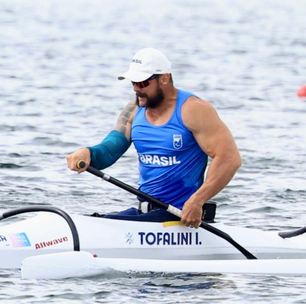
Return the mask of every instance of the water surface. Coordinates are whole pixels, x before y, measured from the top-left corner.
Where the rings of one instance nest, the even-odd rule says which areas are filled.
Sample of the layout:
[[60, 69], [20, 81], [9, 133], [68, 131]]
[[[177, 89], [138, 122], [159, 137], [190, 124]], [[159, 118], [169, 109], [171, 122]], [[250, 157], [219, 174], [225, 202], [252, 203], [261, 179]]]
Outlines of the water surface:
[[[172, 62], [174, 83], [179, 88], [192, 91], [202, 98], [210, 101], [233, 133], [243, 159], [243, 165], [227, 188], [214, 198], [218, 205], [217, 220], [228, 224], [267, 230], [285, 230], [305, 225], [306, 172], [305, 127], [306, 100], [298, 99], [295, 92], [306, 83], [305, 71], [306, 65], [305, 53], [306, 11], [305, 2], [296, 0], [207, 1], [199, 0], [187, 1], [60, 0], [3, 0], [0, 4], [0, 125], [0, 212], [20, 207], [39, 204], [56, 206], [72, 213], [108, 212], [126, 208], [136, 203], [133, 196], [86, 173], [79, 175], [69, 171], [66, 167], [65, 155], [81, 147], [96, 144], [111, 130], [122, 107], [135, 97], [128, 81], [118, 82], [116, 77], [127, 69], [129, 61], [135, 52], [142, 47], [156, 47], [163, 51]], [[212, 303], [306, 303], [304, 277], [228, 275], [166, 275], [146, 274], [53, 281], [20, 280], [20, 271], [0, 270], [0, 299], [6, 303], [202, 303], [206, 300]], [[111, 168], [107, 169], [107, 173], [133, 186], [137, 186], [137, 159], [132, 146], [124, 157]]]

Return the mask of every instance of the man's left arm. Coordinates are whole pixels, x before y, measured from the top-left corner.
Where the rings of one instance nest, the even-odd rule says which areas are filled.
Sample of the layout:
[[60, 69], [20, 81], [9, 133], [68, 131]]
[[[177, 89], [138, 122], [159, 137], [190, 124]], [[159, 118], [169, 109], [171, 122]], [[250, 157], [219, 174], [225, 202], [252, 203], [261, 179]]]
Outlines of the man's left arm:
[[191, 96], [185, 103], [182, 110], [182, 117], [185, 125], [193, 134], [198, 144], [207, 155], [212, 158], [206, 177], [205, 183], [185, 202], [183, 209], [181, 222], [188, 226], [199, 227], [202, 217], [202, 210], [203, 204], [220, 192], [230, 181], [241, 164], [241, 157], [233, 137], [227, 126], [222, 122], [213, 106], [209, 102]]

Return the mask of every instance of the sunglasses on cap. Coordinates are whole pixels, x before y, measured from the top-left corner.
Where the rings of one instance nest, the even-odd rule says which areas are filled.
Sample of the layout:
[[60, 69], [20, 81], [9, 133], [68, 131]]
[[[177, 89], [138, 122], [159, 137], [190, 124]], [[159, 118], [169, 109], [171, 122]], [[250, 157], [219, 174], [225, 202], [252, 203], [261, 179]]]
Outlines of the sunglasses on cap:
[[149, 78], [143, 81], [139, 82], [133, 82], [132, 80], [132, 84], [133, 86], [135, 85], [139, 88], [145, 88], [149, 86], [151, 82], [151, 80], [153, 80], [159, 77], [160, 76], [162, 75], [153, 74], [155, 75], [153, 75]]

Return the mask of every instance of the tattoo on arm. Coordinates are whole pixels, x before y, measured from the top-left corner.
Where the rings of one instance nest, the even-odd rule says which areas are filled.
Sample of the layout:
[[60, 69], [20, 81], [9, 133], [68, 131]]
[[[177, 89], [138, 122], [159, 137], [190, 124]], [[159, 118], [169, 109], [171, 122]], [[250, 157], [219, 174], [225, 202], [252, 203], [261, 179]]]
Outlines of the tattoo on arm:
[[117, 122], [116, 129], [117, 130], [124, 134], [126, 137], [127, 135], [127, 126], [129, 122], [130, 118], [136, 107], [136, 105], [134, 104], [128, 104], [122, 111], [119, 117]]

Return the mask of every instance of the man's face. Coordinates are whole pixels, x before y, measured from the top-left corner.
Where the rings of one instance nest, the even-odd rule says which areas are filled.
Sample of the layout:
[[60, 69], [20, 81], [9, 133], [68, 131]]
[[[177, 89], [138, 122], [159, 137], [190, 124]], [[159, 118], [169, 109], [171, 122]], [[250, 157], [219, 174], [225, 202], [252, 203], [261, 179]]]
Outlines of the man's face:
[[152, 81], [148, 87], [141, 89], [135, 86], [134, 84], [134, 89], [136, 93], [136, 103], [139, 107], [156, 108], [161, 104], [164, 99], [164, 94], [162, 90], [159, 85], [158, 78], [153, 80]]

